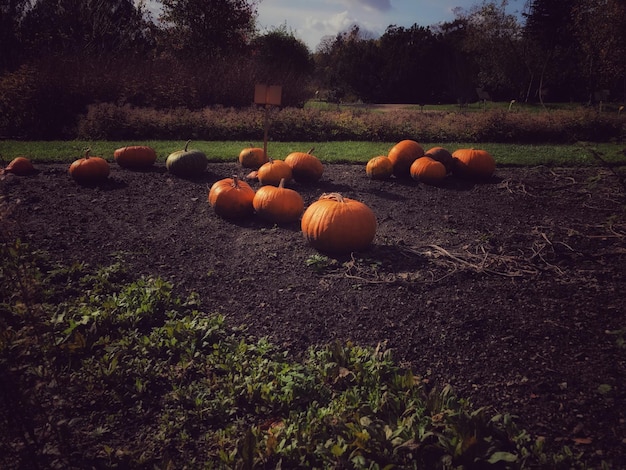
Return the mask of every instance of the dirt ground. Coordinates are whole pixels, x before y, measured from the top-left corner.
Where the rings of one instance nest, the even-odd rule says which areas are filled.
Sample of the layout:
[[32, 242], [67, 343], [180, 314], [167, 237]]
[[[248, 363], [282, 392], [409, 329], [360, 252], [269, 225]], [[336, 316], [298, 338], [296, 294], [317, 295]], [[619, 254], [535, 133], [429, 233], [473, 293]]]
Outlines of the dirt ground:
[[594, 168], [498, 168], [492, 181], [476, 184], [451, 177], [440, 188], [399, 180], [371, 181], [365, 176], [364, 165], [326, 165], [322, 179], [314, 185], [289, 184], [301, 194], [307, 206], [325, 192], [337, 192], [367, 204], [377, 215], [378, 231], [370, 250], [339, 258], [322, 256], [305, 243], [298, 222], [278, 227], [254, 217], [236, 223], [219, 218], [207, 202], [208, 187], [218, 179], [248, 173], [235, 163], [211, 163], [203, 178], [187, 180], [168, 175], [162, 163], [147, 172], [126, 171], [113, 164], [109, 181], [97, 187], [80, 187], [68, 176], [66, 164], [37, 164], [38, 174], [26, 177], [7, 175], [0, 183], [1, 193], [12, 206], [21, 239], [67, 263], [81, 260], [97, 267], [121, 260], [138, 275], [158, 275], [172, 282], [181, 293], [199, 292], [205, 311], [223, 313], [231, 325], [246, 324], [250, 333], [266, 337], [298, 354], [310, 346], [338, 339], [374, 346], [381, 342], [394, 351], [395, 358], [434, 385], [450, 384], [459, 395], [468, 397], [476, 406], [490, 405], [495, 413], [517, 414], [520, 425], [550, 444], [567, 444], [597, 466], [602, 458], [617, 468], [626, 460], [626, 349], [620, 348], [614, 331], [626, 326], [624, 295], [626, 258], [625, 190], [610, 170]]

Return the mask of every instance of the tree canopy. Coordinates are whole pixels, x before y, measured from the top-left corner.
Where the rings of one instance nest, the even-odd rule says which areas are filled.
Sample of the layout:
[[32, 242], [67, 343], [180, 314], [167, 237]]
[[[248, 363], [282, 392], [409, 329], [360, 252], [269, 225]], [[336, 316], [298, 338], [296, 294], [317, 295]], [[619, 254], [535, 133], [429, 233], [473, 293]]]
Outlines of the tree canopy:
[[[379, 38], [354, 25], [332, 37], [325, 37], [313, 53], [286, 25], [261, 33], [257, 26], [257, 11], [260, 0], [159, 0], [161, 14], [154, 19], [145, 8], [145, 3], [132, 0], [0, 0], [0, 116], [15, 129], [27, 126], [45, 128], [50, 136], [72, 125], [78, 113], [84, 113], [90, 104], [105, 102], [165, 108], [186, 107], [192, 109], [210, 105], [247, 106], [252, 103], [254, 83], [265, 82], [283, 86], [283, 105], [299, 106], [314, 95], [332, 100], [360, 100], [364, 102], [445, 103], [467, 103], [485, 96], [497, 100], [598, 102], [608, 100], [626, 102], [626, 2], [622, 0], [528, 0], [522, 16], [508, 13], [508, 0], [481, 0], [468, 10], [456, 9], [454, 19], [434, 25], [389, 26]], [[59, 115], [60, 106], [67, 115]]]
[[175, 51], [199, 57], [211, 57], [225, 53], [241, 51], [249, 42], [255, 33], [256, 7], [257, 1], [243, 0], [158, 0], [162, 4], [163, 12], [160, 18], [164, 26], [164, 39], [167, 45]]

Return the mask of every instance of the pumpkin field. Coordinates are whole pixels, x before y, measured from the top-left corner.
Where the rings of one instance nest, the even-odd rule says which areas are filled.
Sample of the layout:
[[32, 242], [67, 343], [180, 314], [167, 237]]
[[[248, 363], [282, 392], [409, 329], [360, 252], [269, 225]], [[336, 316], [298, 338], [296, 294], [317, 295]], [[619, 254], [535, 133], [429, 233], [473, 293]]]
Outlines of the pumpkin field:
[[[451, 387], [458, 394], [494, 414], [512, 414], [533, 439], [549, 448], [564, 446], [592, 466], [622, 462], [626, 447], [626, 382], [624, 272], [626, 257], [626, 221], [623, 214], [624, 186], [609, 167], [490, 167], [487, 175], [478, 179], [456, 171], [435, 181], [386, 174], [381, 177], [362, 164], [315, 164], [312, 178], [279, 177], [271, 190], [238, 161], [202, 164], [192, 177], [174, 175], [169, 159], [167, 165], [149, 156], [143, 169], [112, 161], [106, 178], [95, 184], [80, 184], [68, 174], [67, 163], [40, 163], [25, 177], [6, 172], [1, 181], [5, 231], [64, 265], [101, 267], [119, 263], [135, 278], [157, 276], [171, 283], [181, 296], [196, 295], [203, 311], [223, 315], [229, 326], [244, 327], [253, 338], [266, 338], [296, 359], [312, 346], [346, 342], [391, 351], [395, 360], [428, 387]], [[326, 224], [323, 211], [299, 217], [324, 194], [335, 195], [332, 204], [348, 199], [364, 207], [352, 208], [327, 240], [321, 232]], [[279, 217], [271, 199], [286, 189], [297, 195], [288, 214]], [[237, 184], [248, 186], [246, 209], [228, 193]], [[97, 455], [101, 441], [82, 451]], [[120, 443], [104, 436], [109, 449]], [[260, 202], [253, 198], [264, 187]]]

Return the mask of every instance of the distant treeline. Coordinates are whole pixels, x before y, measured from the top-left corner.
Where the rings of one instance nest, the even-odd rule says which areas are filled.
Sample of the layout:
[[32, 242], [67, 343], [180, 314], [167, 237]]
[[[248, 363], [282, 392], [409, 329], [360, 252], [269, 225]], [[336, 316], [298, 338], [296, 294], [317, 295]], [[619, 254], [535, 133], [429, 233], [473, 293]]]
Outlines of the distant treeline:
[[355, 26], [338, 35], [324, 38], [313, 52], [284, 25], [261, 33], [256, 27], [256, 0], [160, 0], [162, 16], [153, 19], [141, 1], [121, 0], [0, 0], [0, 138], [50, 139], [75, 137], [89, 106], [103, 103], [163, 110], [198, 110], [213, 106], [244, 108], [252, 104], [255, 83], [282, 85], [282, 106], [301, 106], [311, 98], [335, 102], [349, 101], [428, 104], [439, 103], [465, 103], [486, 100], [533, 102], [623, 103], [626, 99], [626, 3], [622, 0], [529, 0], [521, 16], [506, 13], [507, 1], [484, 1], [467, 10], [457, 10], [453, 21], [427, 27], [416, 24], [408, 28], [390, 25], [380, 38], [372, 38]]

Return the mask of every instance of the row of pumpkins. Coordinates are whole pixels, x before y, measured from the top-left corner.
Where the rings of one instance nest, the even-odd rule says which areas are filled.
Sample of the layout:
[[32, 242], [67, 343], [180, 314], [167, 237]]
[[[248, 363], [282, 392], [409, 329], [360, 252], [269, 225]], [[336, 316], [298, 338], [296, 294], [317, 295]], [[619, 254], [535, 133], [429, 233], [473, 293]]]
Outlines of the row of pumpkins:
[[367, 175], [373, 179], [388, 179], [393, 175], [397, 178], [410, 178], [428, 184], [439, 185], [450, 173], [477, 180], [487, 180], [493, 175], [496, 166], [495, 161], [489, 152], [480, 149], [466, 148], [459, 149], [452, 153], [442, 147], [434, 147], [425, 151], [419, 143], [413, 140], [403, 140], [392, 147], [388, 154], [375, 157], [368, 161], [366, 168]]
[[[283, 160], [269, 159], [264, 149], [252, 147], [240, 151], [239, 160], [242, 167], [254, 170], [246, 177], [260, 182], [261, 186], [256, 192], [246, 181], [242, 181], [237, 175], [219, 180], [210, 187], [208, 201], [219, 217], [230, 219], [242, 218], [256, 213], [262, 218], [274, 223], [287, 223], [301, 220], [301, 228], [307, 242], [319, 251], [331, 253], [347, 253], [366, 249], [374, 239], [377, 228], [376, 216], [367, 205], [336, 193], [324, 194], [304, 211], [304, 201], [297, 191], [285, 187], [285, 183], [293, 179], [298, 182], [316, 183], [323, 175], [323, 164], [310, 152], [293, 152]], [[495, 169], [495, 162], [489, 153], [483, 150], [463, 149], [451, 153], [439, 146], [425, 152], [418, 142], [411, 140], [403, 140], [392, 147], [387, 156], [375, 156], [366, 164], [366, 175], [373, 179], [386, 179], [393, 175], [398, 178], [411, 178], [429, 184], [438, 184], [451, 172], [479, 179], [491, 177]], [[203, 173], [208, 165], [207, 156], [201, 151], [188, 148], [189, 140], [183, 149], [172, 153], [165, 159], [168, 172], [181, 177], [190, 177]], [[69, 166], [69, 174], [80, 184], [94, 184], [108, 177], [110, 169], [108, 161], [100, 157], [90, 156], [88, 150], [84, 157], [76, 160]], [[115, 150], [114, 159], [120, 167], [138, 170], [149, 168], [156, 162], [157, 156], [153, 148], [145, 146], [129, 146]], [[25, 175], [35, 170], [26, 157], [17, 157], [2, 171]]]

